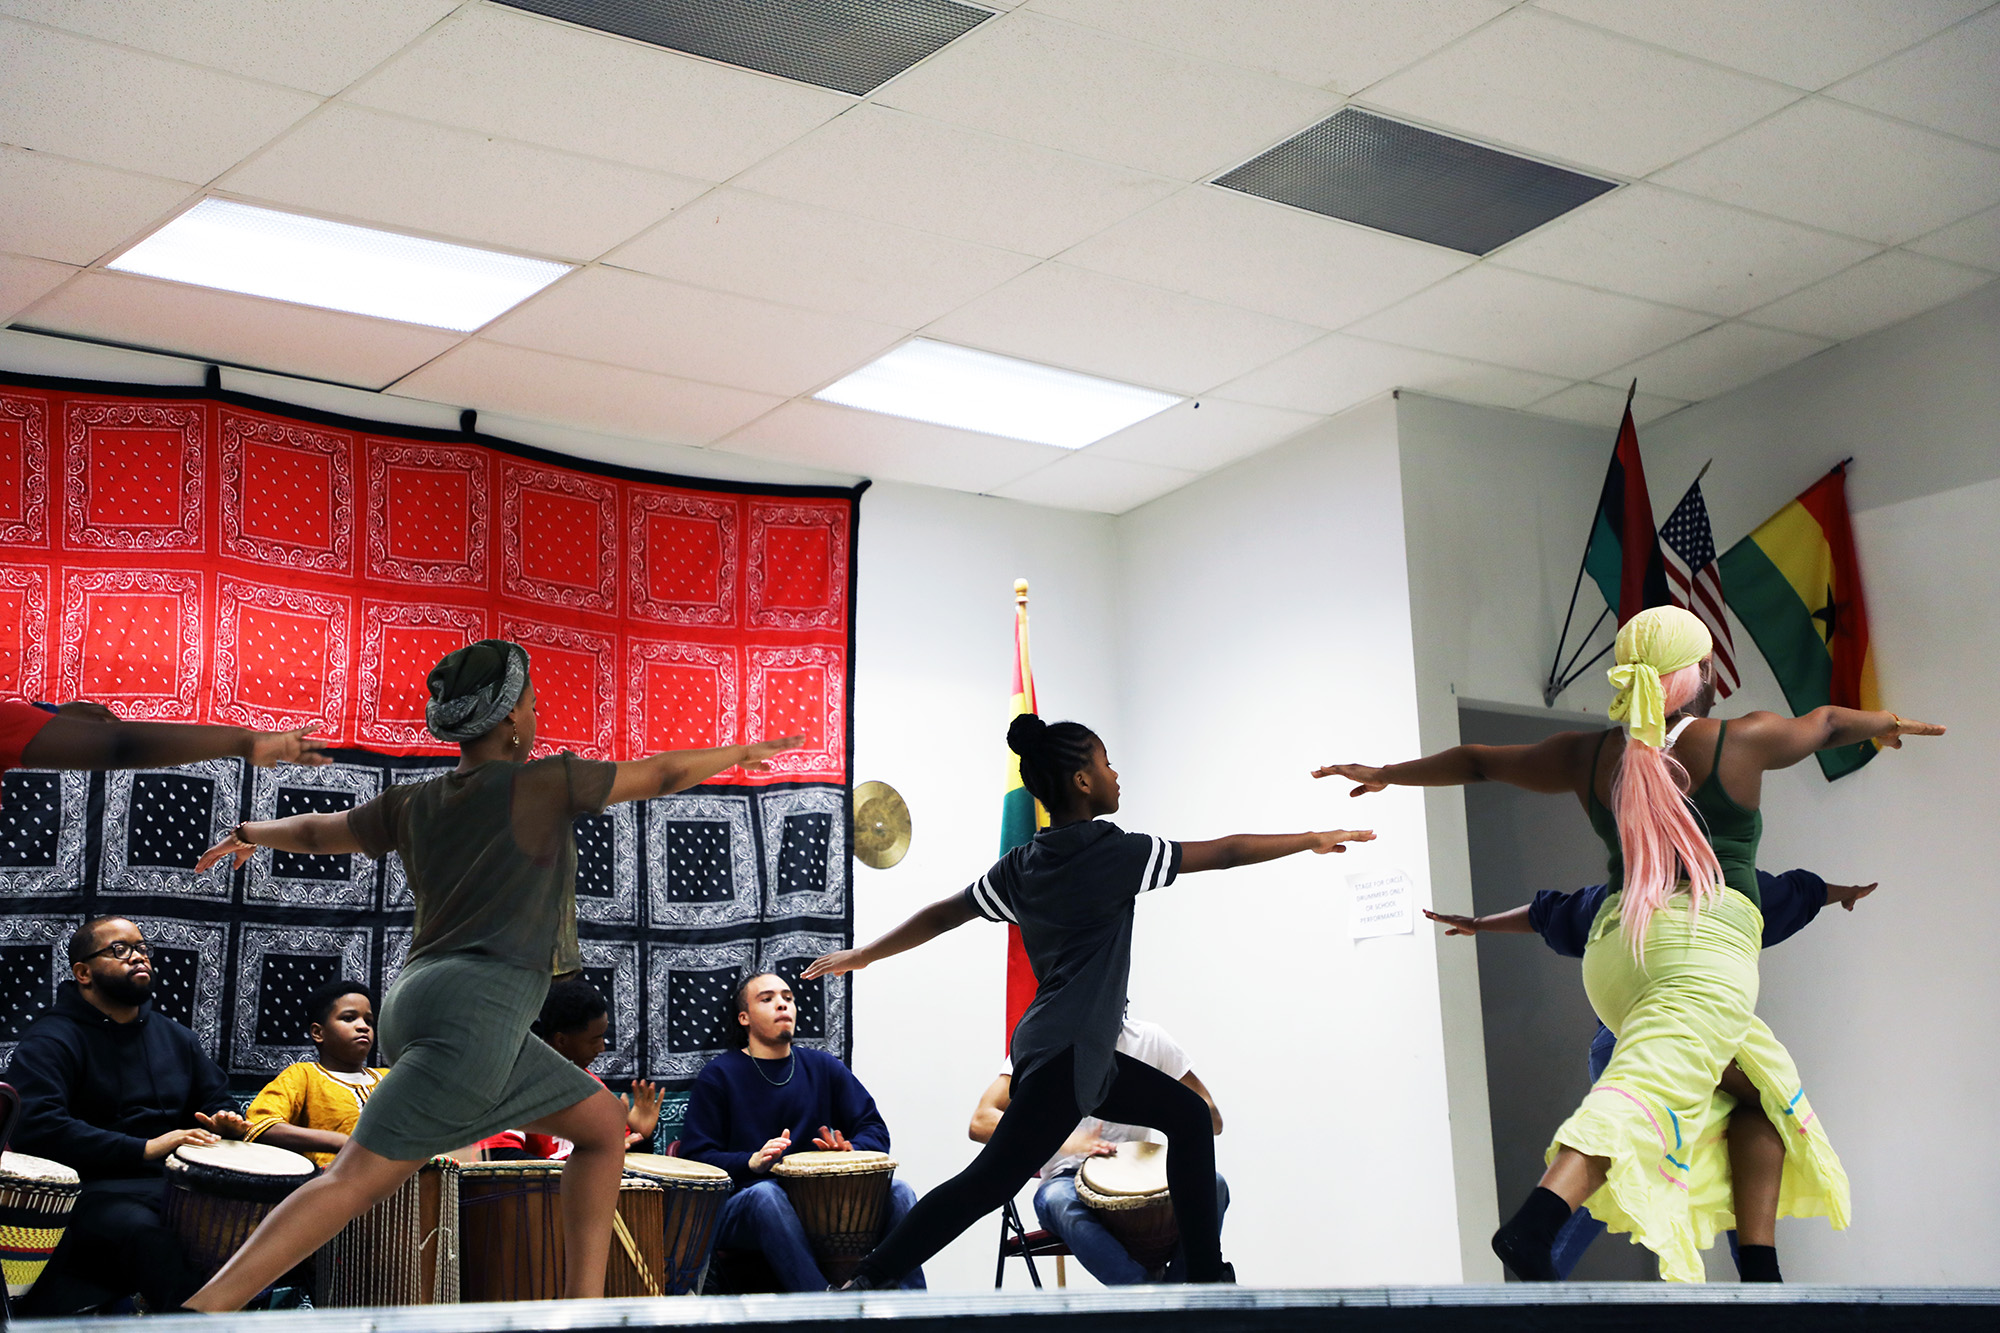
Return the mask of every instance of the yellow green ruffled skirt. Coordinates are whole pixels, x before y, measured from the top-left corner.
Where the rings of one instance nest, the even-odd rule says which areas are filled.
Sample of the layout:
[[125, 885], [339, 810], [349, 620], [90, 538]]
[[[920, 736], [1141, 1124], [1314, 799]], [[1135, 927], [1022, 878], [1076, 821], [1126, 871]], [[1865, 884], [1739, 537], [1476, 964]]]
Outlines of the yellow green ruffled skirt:
[[1836, 1230], [1847, 1227], [1850, 1203], [1848, 1179], [1805, 1094], [1790, 1056], [1755, 1012], [1762, 919], [1756, 905], [1732, 890], [1689, 920], [1687, 895], [1677, 895], [1651, 919], [1643, 957], [1636, 960], [1620, 928], [1621, 894], [1610, 895], [1593, 924], [1583, 963], [1585, 987], [1597, 1015], [1619, 1038], [1612, 1061], [1580, 1106], [1556, 1132], [1547, 1157], [1565, 1145], [1612, 1162], [1607, 1181], [1585, 1204], [1595, 1218], [1653, 1251], [1667, 1281], [1702, 1282], [1705, 1274], [1699, 1253], [1735, 1223], [1726, 1133], [1737, 1100], [1716, 1086], [1733, 1058], [1759, 1092], [1762, 1108], [1786, 1144], [1778, 1216], [1827, 1216]]

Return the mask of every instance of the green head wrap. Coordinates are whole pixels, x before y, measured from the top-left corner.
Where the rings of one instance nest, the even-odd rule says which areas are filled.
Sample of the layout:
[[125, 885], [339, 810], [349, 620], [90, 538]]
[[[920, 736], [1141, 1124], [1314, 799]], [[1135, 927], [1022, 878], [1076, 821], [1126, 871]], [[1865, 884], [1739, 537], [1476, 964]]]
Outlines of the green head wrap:
[[1629, 736], [1659, 750], [1665, 741], [1665, 713], [1662, 677], [1706, 659], [1712, 651], [1712, 638], [1706, 626], [1691, 612], [1674, 606], [1648, 608], [1632, 618], [1618, 632], [1615, 648], [1617, 665], [1608, 672], [1609, 681], [1618, 692], [1608, 711], [1611, 720], [1625, 722]]
[[427, 728], [440, 740], [457, 743], [475, 740], [493, 730], [517, 705], [527, 685], [529, 661], [525, 648], [508, 640], [485, 639], [457, 650], [445, 656], [426, 678], [430, 697], [426, 709]]

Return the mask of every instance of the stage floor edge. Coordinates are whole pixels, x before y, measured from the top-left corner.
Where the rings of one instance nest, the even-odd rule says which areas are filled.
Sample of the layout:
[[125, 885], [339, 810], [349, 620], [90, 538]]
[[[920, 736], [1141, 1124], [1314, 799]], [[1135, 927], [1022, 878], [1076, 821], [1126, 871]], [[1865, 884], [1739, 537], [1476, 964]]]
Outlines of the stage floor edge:
[[[1337, 1327], [1344, 1330], [1586, 1330], [1625, 1333], [1641, 1330], [1766, 1333], [1788, 1330], [2000, 1329], [2000, 1288], [1618, 1284], [1614, 1283], [1293, 1289], [1160, 1287], [1079, 1292], [1024, 1289], [985, 1294], [869, 1293], [502, 1303], [147, 1318], [145, 1329], [168, 1333], [199, 1328], [210, 1333], [273, 1333], [285, 1323], [316, 1333], [482, 1333], [499, 1330], [581, 1333], [734, 1325], [781, 1333], [860, 1333], [860, 1324], [896, 1326], [882, 1333], [985, 1333], [1035, 1328], [1057, 1333], [1281, 1333]], [[105, 1333], [106, 1318], [18, 1321], [36, 1333]]]

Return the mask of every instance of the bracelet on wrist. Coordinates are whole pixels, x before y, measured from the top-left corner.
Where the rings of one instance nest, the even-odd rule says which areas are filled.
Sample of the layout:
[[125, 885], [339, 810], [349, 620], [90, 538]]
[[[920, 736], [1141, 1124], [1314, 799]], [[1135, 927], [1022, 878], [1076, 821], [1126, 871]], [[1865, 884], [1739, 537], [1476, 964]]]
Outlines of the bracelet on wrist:
[[232, 832], [232, 836], [239, 842], [247, 846], [257, 846], [246, 834], [247, 821], [238, 824]]

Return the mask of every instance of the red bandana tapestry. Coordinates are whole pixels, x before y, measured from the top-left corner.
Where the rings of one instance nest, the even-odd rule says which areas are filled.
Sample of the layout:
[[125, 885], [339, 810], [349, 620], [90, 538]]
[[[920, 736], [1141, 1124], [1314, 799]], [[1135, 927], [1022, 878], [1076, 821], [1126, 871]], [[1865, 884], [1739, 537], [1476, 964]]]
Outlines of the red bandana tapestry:
[[[333, 975], [391, 981], [408, 942], [409, 893], [395, 858], [261, 856], [233, 878], [193, 876], [191, 855], [238, 819], [350, 807], [390, 783], [432, 776], [450, 753], [424, 730], [425, 675], [443, 654], [481, 637], [513, 638], [529, 650], [537, 695], [538, 755], [564, 749], [606, 760], [797, 733], [809, 739], [759, 776], [734, 771], [694, 791], [579, 821], [580, 912], [587, 971], [611, 1004], [614, 1039], [599, 1072], [686, 1083], [718, 1046], [717, 1015], [737, 969], [790, 965], [851, 937], [847, 827], [854, 549], [860, 489], [737, 485], [590, 464], [486, 437], [337, 418], [223, 392], [16, 378], [0, 383], [0, 698], [101, 701], [126, 718], [283, 728], [311, 724], [342, 751], [326, 769], [247, 770], [232, 761], [152, 774], [9, 774], [0, 824], [0, 975], [50, 979], [0, 1006], [1, 1055], [65, 971], [50, 951], [83, 912], [128, 911], [165, 947], [159, 1007], [191, 1025], [234, 1076], [257, 1077], [304, 1049], [295, 998]], [[811, 996], [815, 1044], [848, 1049], [844, 985]]]

